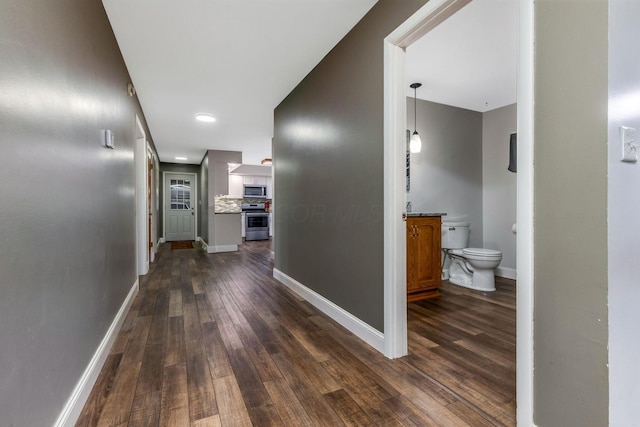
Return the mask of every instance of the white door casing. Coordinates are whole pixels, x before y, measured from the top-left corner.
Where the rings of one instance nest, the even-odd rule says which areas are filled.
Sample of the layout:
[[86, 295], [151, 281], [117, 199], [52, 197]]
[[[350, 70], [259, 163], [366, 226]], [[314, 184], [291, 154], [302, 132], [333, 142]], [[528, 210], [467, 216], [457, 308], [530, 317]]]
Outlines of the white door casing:
[[[431, 0], [420, 9], [386, 38], [384, 42], [384, 259], [384, 348], [386, 357], [396, 358], [407, 354], [406, 268], [406, 248], [404, 224], [401, 217], [404, 207], [406, 100], [405, 48], [452, 15], [472, 0]], [[517, 211], [518, 231], [517, 254], [517, 425], [533, 426], [533, 244], [533, 101], [533, 27], [534, 23], [533, 0], [519, 0], [519, 46], [517, 79], [518, 119], [518, 142]]]
[[194, 174], [165, 173], [164, 180], [164, 235], [166, 241], [191, 241], [195, 240], [196, 209], [196, 178]]
[[148, 235], [148, 219], [149, 209], [147, 201], [147, 148], [146, 135], [140, 120], [136, 114], [136, 141], [134, 149], [135, 177], [135, 208], [136, 216], [135, 220], [136, 228], [136, 241], [137, 275], [146, 275], [149, 270]]

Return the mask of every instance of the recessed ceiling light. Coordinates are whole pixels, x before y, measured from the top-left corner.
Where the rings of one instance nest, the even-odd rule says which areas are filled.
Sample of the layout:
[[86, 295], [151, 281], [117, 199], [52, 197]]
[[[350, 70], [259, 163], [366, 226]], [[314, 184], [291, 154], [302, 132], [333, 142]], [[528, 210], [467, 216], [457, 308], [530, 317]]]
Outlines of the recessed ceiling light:
[[176, 160], [187, 160], [187, 157], [176, 156], [175, 159]]
[[211, 114], [207, 113], [197, 113], [195, 116], [195, 118], [199, 121], [209, 123], [215, 122], [217, 120]]

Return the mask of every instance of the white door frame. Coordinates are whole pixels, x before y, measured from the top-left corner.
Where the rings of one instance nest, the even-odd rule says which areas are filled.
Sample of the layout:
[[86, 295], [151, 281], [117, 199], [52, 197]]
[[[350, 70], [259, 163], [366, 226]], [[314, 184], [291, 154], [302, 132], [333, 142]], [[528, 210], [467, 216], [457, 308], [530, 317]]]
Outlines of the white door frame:
[[[472, 0], [431, 0], [420, 9], [384, 40], [384, 253], [384, 347], [386, 357], [397, 358], [407, 354], [406, 262], [405, 226], [402, 216], [405, 201], [406, 95], [405, 48], [452, 15]], [[517, 419], [519, 425], [533, 426], [533, 177], [533, 0], [520, 0], [518, 76], [518, 140], [517, 209], [518, 213], [517, 274]]]
[[147, 222], [149, 214], [147, 198], [147, 148], [146, 133], [138, 116], [136, 114], [136, 141], [134, 149], [135, 175], [135, 184], [136, 241], [137, 275], [146, 275], [149, 270], [148, 235], [148, 231]]
[[187, 175], [193, 177], [193, 190], [192, 201], [194, 212], [194, 242], [197, 238], [198, 232], [197, 233], [198, 221], [198, 197], [197, 174], [193, 173], [185, 172], [163, 171], [162, 176], [162, 193], [163, 207], [162, 205], [163, 213], [163, 234], [162, 241], [166, 241], [166, 226], [167, 214], [166, 209], [167, 205], [166, 188], [166, 179], [167, 175]]

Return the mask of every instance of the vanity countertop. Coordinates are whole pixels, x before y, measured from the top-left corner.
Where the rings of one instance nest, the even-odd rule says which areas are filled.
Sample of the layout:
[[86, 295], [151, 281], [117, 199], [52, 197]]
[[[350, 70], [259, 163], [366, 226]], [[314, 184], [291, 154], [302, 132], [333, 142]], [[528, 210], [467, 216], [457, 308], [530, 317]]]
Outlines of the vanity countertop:
[[448, 214], [444, 213], [424, 212], [408, 212], [410, 213], [405, 213], [404, 212], [403, 217], [430, 217], [445, 216]]

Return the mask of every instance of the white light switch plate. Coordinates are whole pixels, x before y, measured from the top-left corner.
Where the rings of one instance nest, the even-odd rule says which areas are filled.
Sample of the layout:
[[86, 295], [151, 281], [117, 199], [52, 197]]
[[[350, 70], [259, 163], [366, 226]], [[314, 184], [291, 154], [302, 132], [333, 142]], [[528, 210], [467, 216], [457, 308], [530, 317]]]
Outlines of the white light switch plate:
[[622, 147], [622, 162], [630, 162], [634, 163], [638, 161], [638, 155], [637, 150], [638, 146], [636, 142], [636, 129], [631, 127], [621, 126], [620, 129], [620, 135]]

